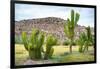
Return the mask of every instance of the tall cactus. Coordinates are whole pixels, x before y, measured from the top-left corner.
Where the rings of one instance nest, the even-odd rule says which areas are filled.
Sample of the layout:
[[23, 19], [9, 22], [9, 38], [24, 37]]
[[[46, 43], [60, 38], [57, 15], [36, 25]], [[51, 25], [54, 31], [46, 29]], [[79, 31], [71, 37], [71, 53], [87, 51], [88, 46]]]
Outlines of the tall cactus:
[[25, 49], [29, 52], [29, 57], [32, 59], [41, 59], [42, 57], [42, 53], [41, 55], [43, 43], [44, 41], [44, 37], [43, 32], [42, 34], [39, 30], [35, 29], [32, 31], [32, 33], [29, 38], [29, 40], [25, 32], [22, 33], [22, 38]]
[[66, 35], [70, 40], [70, 53], [72, 53], [72, 45], [75, 33], [74, 30], [76, 26], [78, 21], [79, 21], [80, 15], [78, 13], [74, 13], [74, 10], [71, 10], [71, 19], [68, 18], [67, 21], [68, 22], [64, 24], [64, 31]]
[[57, 40], [54, 36], [50, 35], [47, 36], [46, 45], [46, 51], [44, 53], [44, 59], [47, 59], [52, 57], [54, 51], [53, 46], [56, 45], [57, 41]]

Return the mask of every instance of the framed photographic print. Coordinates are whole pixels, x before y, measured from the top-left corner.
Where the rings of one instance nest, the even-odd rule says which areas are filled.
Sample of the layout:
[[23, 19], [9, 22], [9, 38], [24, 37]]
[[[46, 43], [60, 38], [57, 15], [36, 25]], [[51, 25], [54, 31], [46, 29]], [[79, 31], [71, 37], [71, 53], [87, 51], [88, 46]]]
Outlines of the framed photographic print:
[[17, 68], [34, 67], [49, 66], [70, 65], [81, 64], [96, 63], [96, 6], [92, 5], [83, 5], [73, 4], [55, 3], [40, 2], [26, 1], [11, 1], [11, 68]]

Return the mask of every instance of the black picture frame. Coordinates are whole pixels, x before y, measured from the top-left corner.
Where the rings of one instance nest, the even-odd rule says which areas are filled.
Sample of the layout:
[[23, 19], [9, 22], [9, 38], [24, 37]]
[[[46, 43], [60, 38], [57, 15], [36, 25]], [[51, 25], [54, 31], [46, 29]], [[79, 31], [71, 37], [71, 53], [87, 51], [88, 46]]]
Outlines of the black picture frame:
[[[11, 19], [10, 30], [10, 39], [11, 37], [10, 42], [11, 46], [10, 51], [11, 52], [10, 55], [11, 53], [10, 60], [11, 60], [10, 65], [11, 68], [23, 68], [34, 67], [38, 67], [53, 66], [68, 65], [72, 65], [83, 64], [87, 64], [96, 63], [96, 6], [94, 5], [87, 5], [75, 4], [71, 4], [59, 3], [55, 3], [41, 2], [27, 1], [18, 1], [14, 0], [16, 1], [12, 0], [11, 3], [11, 7], [10, 5], [11, 9], [11, 13], [9, 14], [11, 14], [11, 18], [9, 19]], [[95, 12], [94, 10], [94, 26], [95, 40], [94, 38], [95, 42], [95, 46], [94, 50], [95, 48], [94, 53], [95, 53], [94, 57], [94, 61], [86, 62], [79, 62], [65, 63], [50, 64], [33, 65], [24, 65], [16, 66], [15, 63], [15, 46], [14, 48], [15, 41], [15, 37], [14, 39], [15, 33], [15, 23], [14, 25], [15, 19], [15, 4], [31, 4], [42, 5], [57, 6], [62, 6], [77, 7], [92, 8], [94, 8]]]

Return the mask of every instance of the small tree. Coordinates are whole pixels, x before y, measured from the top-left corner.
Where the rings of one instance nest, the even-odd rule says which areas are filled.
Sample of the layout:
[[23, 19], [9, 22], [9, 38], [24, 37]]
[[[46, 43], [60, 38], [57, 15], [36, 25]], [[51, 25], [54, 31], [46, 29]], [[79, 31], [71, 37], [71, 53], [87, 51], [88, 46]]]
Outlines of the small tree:
[[67, 21], [68, 22], [64, 24], [64, 31], [66, 35], [70, 40], [70, 53], [72, 53], [72, 45], [75, 33], [75, 31], [74, 30], [77, 24], [77, 23], [79, 20], [80, 15], [77, 13], [75, 15], [74, 10], [71, 10], [71, 21], [68, 17]]

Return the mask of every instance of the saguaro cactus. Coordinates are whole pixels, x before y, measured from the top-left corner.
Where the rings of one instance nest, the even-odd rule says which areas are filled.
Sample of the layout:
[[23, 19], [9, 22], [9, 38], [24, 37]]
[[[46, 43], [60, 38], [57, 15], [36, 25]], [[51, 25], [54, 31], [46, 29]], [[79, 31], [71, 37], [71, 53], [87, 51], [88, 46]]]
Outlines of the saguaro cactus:
[[56, 45], [57, 41], [57, 40], [54, 36], [50, 35], [47, 36], [46, 45], [46, 51], [44, 53], [44, 59], [47, 59], [52, 57], [54, 51], [53, 46]]
[[66, 35], [70, 40], [70, 53], [72, 53], [72, 45], [75, 33], [74, 30], [77, 24], [77, 23], [79, 20], [80, 15], [78, 13], [74, 13], [74, 10], [71, 10], [71, 21], [68, 17], [67, 21], [68, 22], [64, 24], [64, 31]]
[[42, 34], [39, 30], [35, 29], [32, 31], [32, 33], [29, 38], [28, 40], [28, 37], [24, 31], [22, 34], [22, 38], [25, 49], [29, 52], [29, 57], [32, 59], [41, 59], [42, 57], [42, 53], [41, 55], [43, 43], [44, 41], [44, 37], [43, 32]]

